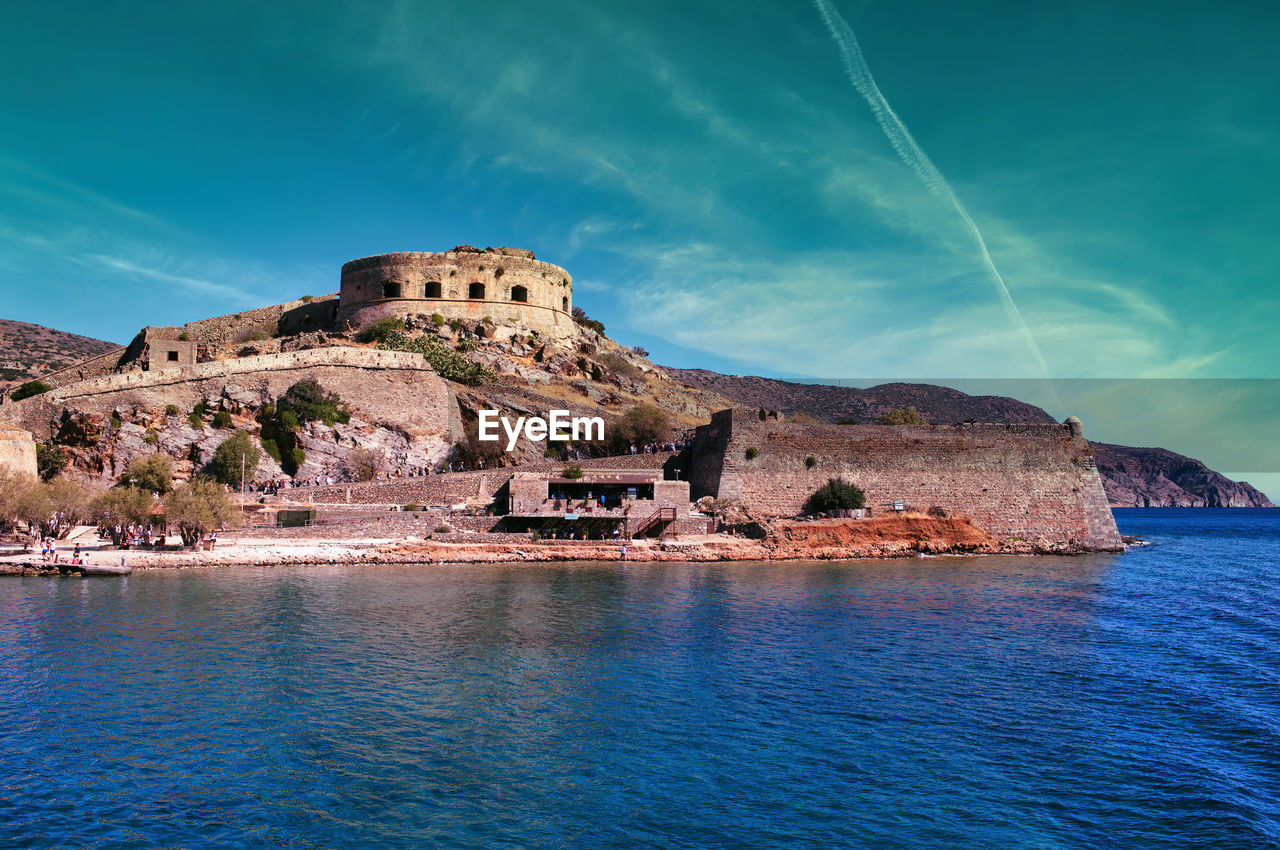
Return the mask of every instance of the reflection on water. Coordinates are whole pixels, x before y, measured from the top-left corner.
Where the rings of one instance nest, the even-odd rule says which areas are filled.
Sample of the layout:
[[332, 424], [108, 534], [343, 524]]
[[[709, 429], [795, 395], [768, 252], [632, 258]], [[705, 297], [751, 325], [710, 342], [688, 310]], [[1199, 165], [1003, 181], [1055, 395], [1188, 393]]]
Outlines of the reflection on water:
[[1277, 672], [1280, 530], [1271, 518], [1228, 517], [1207, 529], [1203, 511], [1179, 524], [1170, 514], [1121, 516], [1126, 533], [1147, 531], [1159, 544], [1127, 555], [1080, 558], [971, 558], [852, 563], [281, 568], [136, 574], [124, 580], [13, 579], [0, 584], [0, 724], [5, 755], [0, 775], [0, 843], [364, 842], [539, 845], [872, 843], [877, 844], [1239, 844], [1280, 840], [1276, 799], [1280, 722]]

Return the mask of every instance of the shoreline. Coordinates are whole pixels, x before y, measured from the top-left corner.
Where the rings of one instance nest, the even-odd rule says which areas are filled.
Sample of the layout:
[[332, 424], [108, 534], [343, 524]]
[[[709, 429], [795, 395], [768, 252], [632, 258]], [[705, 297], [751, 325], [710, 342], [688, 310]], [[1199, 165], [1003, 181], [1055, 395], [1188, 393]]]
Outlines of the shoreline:
[[[1098, 551], [1067, 543], [1013, 539], [997, 541], [962, 519], [935, 519], [911, 517], [880, 520], [783, 521], [769, 525], [764, 536], [756, 539], [725, 534], [688, 535], [673, 539], [639, 539], [628, 542], [625, 559], [621, 541], [508, 540], [440, 541], [427, 538], [263, 538], [234, 534], [219, 541], [214, 550], [149, 551], [117, 549], [94, 538], [89, 544], [80, 541], [89, 567], [118, 567], [122, 561], [133, 570], [260, 566], [357, 564], [378, 565], [411, 564], [543, 563], [578, 561], [622, 561], [639, 563], [889, 559], [927, 556], [1012, 555], [1079, 555]], [[42, 561], [38, 552], [0, 554], [0, 575], [58, 575], [70, 568], [68, 555], [57, 565]]]

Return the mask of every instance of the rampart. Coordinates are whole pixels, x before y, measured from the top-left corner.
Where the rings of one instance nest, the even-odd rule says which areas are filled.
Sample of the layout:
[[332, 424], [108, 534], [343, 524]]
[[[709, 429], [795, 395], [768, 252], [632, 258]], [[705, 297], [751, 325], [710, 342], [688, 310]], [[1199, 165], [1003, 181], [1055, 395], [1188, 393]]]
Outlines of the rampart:
[[37, 464], [36, 447], [32, 434], [27, 431], [19, 429], [0, 427], [0, 470], [21, 475], [34, 477], [37, 473]]
[[439, 253], [387, 253], [346, 262], [341, 271], [340, 306], [336, 315], [339, 325], [362, 326], [383, 317], [438, 314], [476, 326], [487, 317], [498, 323], [513, 322], [549, 337], [560, 338], [575, 335], [577, 326], [572, 319], [572, 281], [565, 269], [533, 258], [532, 252], [518, 249], [479, 250], [461, 246], [452, 251]]
[[790, 424], [739, 409], [715, 413], [710, 424], [698, 428], [688, 464], [693, 499], [708, 494], [736, 502], [760, 518], [801, 515], [809, 496], [830, 478], [840, 477], [864, 489], [873, 515], [892, 510], [895, 500], [921, 512], [935, 506], [968, 517], [993, 536], [1111, 551], [1122, 546], [1090, 448], [1075, 425], [848, 426]]
[[372, 423], [384, 423], [409, 437], [456, 437], [461, 434], [460, 415], [451, 389], [420, 354], [337, 346], [216, 361], [157, 371], [133, 371], [110, 375], [53, 388], [45, 393], [0, 407], [0, 417], [35, 433], [38, 439], [48, 439], [62, 410], [69, 408], [106, 415], [116, 411], [129, 417], [135, 411], [161, 412], [172, 403], [185, 415], [198, 402], [214, 397], [239, 397], [250, 407], [279, 396], [297, 381], [312, 377], [347, 402], [360, 417]]

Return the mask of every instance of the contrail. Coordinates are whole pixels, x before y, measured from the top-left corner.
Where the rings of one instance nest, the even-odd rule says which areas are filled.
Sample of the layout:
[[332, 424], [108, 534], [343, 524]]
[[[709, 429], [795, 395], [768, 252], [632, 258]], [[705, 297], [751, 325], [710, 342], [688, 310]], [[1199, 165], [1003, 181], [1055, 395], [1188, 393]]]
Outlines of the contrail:
[[1044, 375], [1048, 377], [1047, 365], [1031, 332], [1016, 306], [1007, 287], [988, 250], [984, 237], [947, 181], [913, 137], [904, 123], [894, 111], [874, 80], [852, 29], [827, 0], [813, 0], [839, 49], [846, 73], [853, 85], [869, 104], [880, 127], [899, 156], [934, 194], [953, 205], [975, 240], [987, 268], [996, 282], [1006, 312], [1022, 331]]

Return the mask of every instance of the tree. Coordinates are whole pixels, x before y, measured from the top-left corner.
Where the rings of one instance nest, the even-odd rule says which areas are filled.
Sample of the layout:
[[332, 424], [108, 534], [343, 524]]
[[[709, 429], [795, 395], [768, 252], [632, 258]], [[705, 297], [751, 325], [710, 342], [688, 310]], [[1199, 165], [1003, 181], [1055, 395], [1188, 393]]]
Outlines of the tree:
[[893, 409], [879, 417], [878, 423], [882, 425], [925, 425], [930, 424], [912, 407]]
[[92, 515], [91, 502], [95, 494], [80, 484], [63, 478], [59, 478], [49, 482], [30, 481], [19, 495], [17, 505], [18, 517], [27, 522], [30, 528], [42, 537], [64, 538], [75, 526], [87, 521]]
[[292, 411], [302, 423], [321, 421], [327, 426], [331, 427], [336, 423], [347, 423], [351, 417], [345, 403], [335, 394], [326, 392], [316, 380], [307, 379], [293, 384], [279, 401], [277, 405], [277, 414]]
[[172, 489], [173, 474], [171, 461], [168, 455], [158, 452], [149, 456], [136, 458], [127, 466], [122, 484], [135, 486], [146, 491], [163, 495]]
[[40, 380], [31, 380], [22, 384], [11, 393], [10, 397], [12, 401], [17, 401], [47, 392], [52, 388]]
[[217, 447], [209, 467], [209, 471], [217, 481], [230, 486], [239, 487], [243, 481], [252, 481], [262, 454], [247, 431], [239, 430]]
[[811, 513], [820, 513], [830, 511], [861, 508], [865, 506], [865, 491], [853, 484], [845, 481], [841, 478], [834, 478], [829, 480], [809, 497], [806, 507]]
[[37, 443], [36, 448], [38, 474], [41, 480], [48, 481], [60, 474], [69, 465], [69, 459], [64, 450], [57, 446], [49, 444]]
[[344, 462], [344, 467], [349, 477], [356, 481], [371, 481], [375, 479], [381, 468], [383, 457], [382, 453], [369, 449], [357, 449], [348, 454]]
[[589, 318], [586, 313], [581, 307], [576, 306], [572, 308], [571, 314], [574, 321], [581, 326], [594, 330], [603, 335], [605, 331], [605, 327], [601, 322]]
[[609, 441], [611, 446], [616, 452], [625, 453], [633, 445], [639, 446], [660, 441], [669, 435], [671, 426], [667, 413], [652, 404], [642, 403], [629, 408], [615, 423]]
[[127, 525], [131, 523], [141, 524], [150, 520], [152, 509], [157, 503], [150, 491], [139, 487], [129, 486], [118, 486], [102, 492], [91, 504], [91, 517], [96, 521], [111, 528], [116, 524]]
[[234, 525], [238, 519], [237, 509], [220, 484], [207, 478], [197, 477], [188, 483], [179, 486], [166, 496], [164, 503], [165, 514], [168, 524], [177, 526], [185, 546], [195, 546], [204, 535], [223, 524]]

